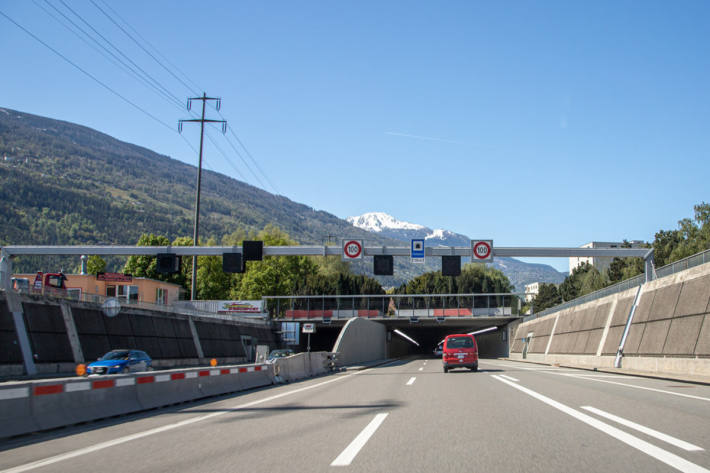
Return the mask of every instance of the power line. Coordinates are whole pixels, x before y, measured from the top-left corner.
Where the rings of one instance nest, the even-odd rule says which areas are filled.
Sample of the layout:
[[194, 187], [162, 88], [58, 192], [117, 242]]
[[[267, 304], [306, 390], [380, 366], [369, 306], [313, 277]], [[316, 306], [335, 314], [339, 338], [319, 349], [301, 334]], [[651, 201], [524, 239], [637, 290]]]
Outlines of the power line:
[[[160, 61], [127, 31], [120, 25], [103, 9], [93, 0], [89, 1], [98, 9], [115, 25], [157, 63], [185, 86], [189, 90], [190, 86], [181, 79]], [[259, 172], [266, 180], [274, 192], [279, 193], [279, 191], [234, 131], [230, 127], [230, 132], [237, 141]], [[194, 85], [196, 84], [184, 73], [175, 66], [151, 44], [134, 28], [104, 1], [102, 3], [120, 19], [146, 43], [152, 47], [164, 60], [170, 64], [184, 76], [189, 81]], [[249, 171], [260, 184], [263, 188], [267, 188], [259, 177], [251, 168], [233, 143], [226, 137], [225, 137], [232, 148], [242, 161]], [[209, 138], [225, 158], [230, 166], [245, 180], [243, 175], [223, 151], [218, 147], [213, 139], [208, 135]], [[216, 109], [222, 119], [226, 118]]]
[[226, 161], [234, 170], [241, 178], [245, 183], [246, 181], [245, 177], [238, 168], [217, 143], [210, 134], [208, 129], [207, 136], [210, 141], [225, 159]]
[[[111, 51], [107, 49], [104, 45], [100, 43], [80, 26], [53, 5], [46, 0], [43, 1], [63, 17], [67, 21], [64, 22], [35, 0], [32, 1], [47, 14], [71, 32], [83, 42], [100, 54], [106, 59], [120, 69], [122, 68], [127, 72], [157, 93], [172, 104], [182, 108], [180, 104], [176, 103], [171, 97], [156, 87], [139, 74], [129, 65], [124, 62]], [[94, 43], [89, 42], [86, 38], [80, 35], [76, 30], [80, 31]], [[74, 29], [66, 23], [67, 22], [74, 26]]]
[[[255, 166], [261, 174], [266, 180], [269, 184], [273, 191], [280, 195], [280, 193], [266, 173], [262, 169], [235, 132], [231, 126], [229, 129], [230, 134], [235, 138], [245, 153], [250, 159]], [[231, 142], [227, 136], [226, 138], [228, 142], [235, 152], [245, 164], [247, 168], [251, 170], [239, 151], [237, 149]], [[217, 112], [221, 118], [226, 119], [218, 110]], [[266, 187], [262, 182], [262, 186], [265, 190]], [[252, 171], [252, 174], [256, 176]], [[256, 178], [260, 181], [261, 183], [260, 179]]]
[[192, 95], [197, 95], [199, 90], [204, 90], [193, 81], [178, 67], [174, 64], [164, 55], [152, 44], [144, 37], [128, 22], [117, 13], [106, 1], [102, 1], [103, 5], [112, 12], [129, 28], [143, 41], [155, 51], [158, 56], [159, 56], [185, 78], [189, 82], [190, 82], [195, 89], [190, 91], [195, 93]]
[[162, 125], [172, 131], [175, 131], [172, 127], [141, 107], [119, 93], [90, 73], [75, 63], [24, 27], [0, 10], [0, 14], [16, 26], [38, 42], [50, 50], [71, 65], [119, 98]]
[[[93, 0], [89, 1], [99, 10], [115, 25], [158, 64], [176, 79], [186, 87], [189, 91], [194, 92], [188, 84], [175, 74], [142, 45], [128, 32], [119, 24], [104, 10]], [[130, 27], [130, 25], [113, 10], [106, 3], [107, 8], [112, 10], [115, 15]], [[142, 36], [143, 41], [150, 45]], [[135, 30], [131, 26], [131, 29]], [[136, 31], [136, 34], [140, 35]]]
[[280, 193], [276, 187], [265, 172], [260, 167], [257, 160], [255, 160], [251, 154], [239, 138], [234, 131], [232, 127], [228, 130], [241, 146], [247, 155], [255, 165], [270, 185], [274, 191], [280, 194]]
[[128, 61], [145, 75], [152, 82], [174, 100], [178, 104], [182, 104], [181, 100], [176, 96], [172, 94], [172, 93], [137, 64], [110, 41], [72, 8], [66, 4], [64, 0], [59, 0], [62, 5], [70, 11], [93, 31], [102, 39]]
[[225, 136], [227, 142], [244, 164], [251, 174], [258, 182], [261, 186], [264, 190], [266, 186], [264, 184], [256, 173], [254, 172], [240, 153], [230, 140]]

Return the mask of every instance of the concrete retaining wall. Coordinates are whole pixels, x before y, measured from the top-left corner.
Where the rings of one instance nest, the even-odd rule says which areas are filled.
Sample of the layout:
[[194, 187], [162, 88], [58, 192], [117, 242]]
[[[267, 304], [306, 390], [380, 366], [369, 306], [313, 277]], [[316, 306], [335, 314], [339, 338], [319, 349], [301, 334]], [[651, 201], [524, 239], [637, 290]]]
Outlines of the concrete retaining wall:
[[385, 325], [369, 320], [361, 318], [352, 318], [343, 327], [332, 351], [338, 353], [338, 357], [339, 363], [346, 365], [379, 360], [386, 358], [386, 329]]
[[[112, 349], [121, 348], [133, 348], [146, 351], [155, 361], [156, 366], [185, 365], [194, 364], [215, 357], [222, 363], [250, 361], [249, 354], [245, 352], [241, 336], [247, 336], [256, 339], [256, 343], [275, 347], [277, 343], [270, 325], [247, 324], [236, 321], [195, 316], [190, 320], [189, 316], [149, 310], [125, 305], [118, 315], [110, 318], [105, 316], [97, 304], [51, 300], [35, 296], [25, 295], [19, 296], [33, 360], [39, 373], [72, 372], [76, 363], [93, 361]], [[0, 353], [0, 375], [20, 375], [24, 373], [23, 361], [12, 314], [9, 310], [5, 294], [0, 292]]]
[[[623, 352], [622, 368], [662, 375], [686, 375], [710, 377], [710, 264], [705, 264], [643, 284]], [[536, 319], [518, 325], [511, 349], [511, 358], [521, 358], [527, 342], [526, 358], [536, 361], [605, 368], [612, 367], [636, 294], [635, 288]], [[531, 340], [527, 340], [529, 332], [533, 334]]]

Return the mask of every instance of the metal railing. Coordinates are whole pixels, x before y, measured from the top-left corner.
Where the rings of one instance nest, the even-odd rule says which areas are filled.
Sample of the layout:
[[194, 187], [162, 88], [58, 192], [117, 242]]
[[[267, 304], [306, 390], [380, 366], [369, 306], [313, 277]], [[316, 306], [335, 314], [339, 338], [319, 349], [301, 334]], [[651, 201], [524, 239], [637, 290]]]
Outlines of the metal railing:
[[[527, 321], [594, 300], [640, 286], [645, 282], [646, 278], [645, 274], [641, 274], [631, 278], [563, 303], [558, 305], [530, 315], [524, 318], [523, 321]], [[704, 251], [679, 260], [654, 270], [655, 278], [665, 277], [705, 263], [710, 263], [710, 249]]]
[[[265, 320], [253, 317], [242, 317], [231, 315], [202, 311], [180, 305], [166, 304], [157, 304], [134, 300], [129, 300], [123, 298], [119, 299], [122, 308], [134, 308], [143, 309], [149, 311], [205, 318], [251, 323], [259, 325], [263, 325]], [[79, 295], [71, 293], [63, 293], [59, 291], [54, 292], [36, 293], [21, 291], [20, 294], [31, 296], [40, 296], [44, 299], [59, 301], [64, 300], [89, 303], [100, 305], [104, 303], [109, 297], [102, 295], [83, 292]], [[0, 289], [0, 294], [6, 290]]]
[[374, 317], [436, 317], [519, 316], [525, 293], [491, 293], [489, 294], [396, 294], [374, 295], [313, 295], [291, 296], [262, 296], [264, 309], [272, 319], [317, 318], [348, 318], [361, 316]]
[[690, 268], [696, 266], [710, 262], [710, 249], [701, 252], [674, 262], [657, 269], [655, 272], [657, 277], [664, 277]]

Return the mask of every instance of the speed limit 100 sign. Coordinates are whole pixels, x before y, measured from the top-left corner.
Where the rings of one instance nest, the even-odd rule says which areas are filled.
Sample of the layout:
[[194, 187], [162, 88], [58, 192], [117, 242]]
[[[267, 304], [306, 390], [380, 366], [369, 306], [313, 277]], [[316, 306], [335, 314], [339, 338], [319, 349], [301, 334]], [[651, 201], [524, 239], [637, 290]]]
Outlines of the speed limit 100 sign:
[[472, 262], [491, 262], [493, 259], [493, 240], [471, 240], [472, 256]]
[[363, 255], [363, 244], [362, 240], [347, 239], [349, 240], [343, 240], [343, 260], [348, 261], [359, 259], [361, 259]]

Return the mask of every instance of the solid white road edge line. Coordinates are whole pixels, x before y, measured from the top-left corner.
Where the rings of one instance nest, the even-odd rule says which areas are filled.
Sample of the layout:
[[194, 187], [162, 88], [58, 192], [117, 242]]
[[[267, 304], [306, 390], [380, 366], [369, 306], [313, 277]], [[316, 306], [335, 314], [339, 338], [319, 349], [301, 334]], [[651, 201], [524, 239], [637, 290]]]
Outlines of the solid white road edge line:
[[168, 431], [229, 413], [235, 410], [243, 409], [287, 396], [319, 387], [333, 382], [338, 381], [360, 374], [365, 373], [373, 368], [355, 372], [350, 374], [339, 376], [333, 379], [316, 384], [278, 394], [229, 408], [225, 410], [221, 410], [208, 414], [155, 428], [103, 442], [90, 446], [25, 464], [3, 470], [0, 473], [20, 473], [98, 451], [152, 435]]
[[515, 378], [508, 376], [504, 375], [500, 374], [502, 375], [498, 375], [501, 377], [514, 382], [519, 382], [519, 380]]
[[331, 464], [331, 466], [349, 466], [355, 457], [379, 427], [388, 415], [388, 413], [381, 413], [376, 415], [373, 419], [355, 438], [341, 453]]
[[659, 389], [623, 383], [590, 377], [584, 377], [565, 374], [560, 373], [560, 375], [604, 383], [612, 384], [634, 388], [644, 390], [652, 391], [667, 394], [688, 398], [705, 401], [710, 401], [710, 398], [680, 393]]
[[696, 464], [690, 462], [672, 453], [662, 449], [652, 444], [588, 415], [578, 411], [550, 398], [515, 383], [506, 380], [493, 374], [492, 377], [532, 397], [577, 419], [658, 460], [684, 473], [710, 473], [710, 471]]
[[416, 378], [417, 377], [411, 377], [406, 384], [408, 386], [412, 385], [415, 382]]
[[663, 433], [628, 420], [595, 408], [591, 406], [581, 406], [581, 408], [605, 418], [643, 433], [647, 435], [651, 436], [687, 451], [702, 451], [705, 449]]
[[[680, 393], [659, 389], [612, 381], [607, 380], [584, 374], [573, 374], [561, 372], [557, 369], [550, 370], [548, 369], [540, 369], [517, 366], [512, 366], [508, 364], [495, 363], [487, 362], [495, 365], [518, 369], [533, 371], [575, 378], [629, 387], [638, 389], [651, 391], [678, 396], [693, 399], [705, 401], [710, 401], [710, 398]], [[578, 372], [580, 370], [572, 370]], [[629, 378], [627, 375], [625, 378]]]

